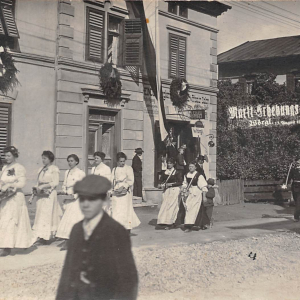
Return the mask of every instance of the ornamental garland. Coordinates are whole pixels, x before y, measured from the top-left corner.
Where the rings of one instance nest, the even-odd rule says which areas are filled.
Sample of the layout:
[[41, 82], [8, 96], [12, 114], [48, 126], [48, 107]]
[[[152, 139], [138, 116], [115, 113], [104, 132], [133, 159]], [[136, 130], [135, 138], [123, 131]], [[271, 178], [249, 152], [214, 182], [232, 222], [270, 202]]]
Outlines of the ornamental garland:
[[3, 94], [7, 94], [8, 91], [13, 89], [19, 82], [16, 76], [16, 75], [18, 71], [14, 64], [14, 61], [12, 55], [8, 52], [7, 47], [1, 47], [0, 45], [0, 59], [1, 57], [0, 65], [2, 60], [2, 64], [3, 68], [1, 73], [0, 71], [0, 89]]
[[185, 79], [175, 78], [177, 79], [173, 79], [170, 86], [170, 98], [174, 106], [178, 108], [179, 109], [183, 109], [187, 103], [189, 96], [189, 85]]
[[118, 70], [114, 68], [112, 63], [111, 63], [106, 62], [100, 69], [99, 73], [100, 85], [104, 94], [105, 94], [108, 99], [120, 99], [121, 97], [121, 90], [122, 84], [120, 80], [120, 76]]

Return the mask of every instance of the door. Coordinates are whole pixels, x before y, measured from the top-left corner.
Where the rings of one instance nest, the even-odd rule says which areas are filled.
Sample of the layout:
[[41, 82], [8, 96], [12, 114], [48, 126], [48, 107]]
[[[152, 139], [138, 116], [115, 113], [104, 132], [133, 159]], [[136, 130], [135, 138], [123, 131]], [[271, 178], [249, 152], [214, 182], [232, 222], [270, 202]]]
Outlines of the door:
[[93, 156], [94, 152], [99, 151], [103, 152], [106, 154], [104, 163], [112, 169], [115, 165], [116, 155], [119, 148], [119, 144], [117, 140], [116, 131], [116, 127], [118, 127], [118, 112], [116, 111], [101, 110], [93, 108], [89, 108], [89, 113], [88, 136], [88, 168], [89, 174], [94, 164], [94, 158]]

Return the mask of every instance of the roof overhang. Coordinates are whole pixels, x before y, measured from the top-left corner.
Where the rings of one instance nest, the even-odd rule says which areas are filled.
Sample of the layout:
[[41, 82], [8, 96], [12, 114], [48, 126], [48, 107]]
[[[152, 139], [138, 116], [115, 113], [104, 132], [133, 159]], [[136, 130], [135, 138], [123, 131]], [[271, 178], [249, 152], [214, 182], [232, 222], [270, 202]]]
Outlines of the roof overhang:
[[182, 1], [170, 0], [166, 0], [166, 2], [177, 2], [186, 6], [190, 9], [206, 14], [216, 17], [221, 15], [223, 13], [232, 8], [230, 6], [217, 1], [194, 1], [186, 0]]

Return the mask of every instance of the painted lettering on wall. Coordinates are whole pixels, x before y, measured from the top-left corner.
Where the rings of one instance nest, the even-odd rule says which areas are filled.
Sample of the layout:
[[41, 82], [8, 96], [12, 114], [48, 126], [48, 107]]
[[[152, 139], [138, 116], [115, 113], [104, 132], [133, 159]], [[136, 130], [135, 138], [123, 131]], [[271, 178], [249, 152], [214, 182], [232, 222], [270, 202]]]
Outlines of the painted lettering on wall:
[[239, 107], [237, 106], [232, 106], [228, 108], [229, 119], [232, 127], [253, 127], [272, 126], [300, 124], [299, 113], [299, 104], [277, 104], [275, 105], [263, 105]]

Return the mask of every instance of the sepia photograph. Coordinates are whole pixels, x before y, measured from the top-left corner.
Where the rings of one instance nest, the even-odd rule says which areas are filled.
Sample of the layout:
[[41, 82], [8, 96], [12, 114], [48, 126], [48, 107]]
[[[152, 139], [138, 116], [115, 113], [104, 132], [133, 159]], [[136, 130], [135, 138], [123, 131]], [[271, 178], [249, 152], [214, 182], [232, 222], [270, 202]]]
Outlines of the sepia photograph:
[[300, 300], [300, 294], [300, 121], [300, 0], [265, 1], [119, 0], [0, 0], [0, 300]]

